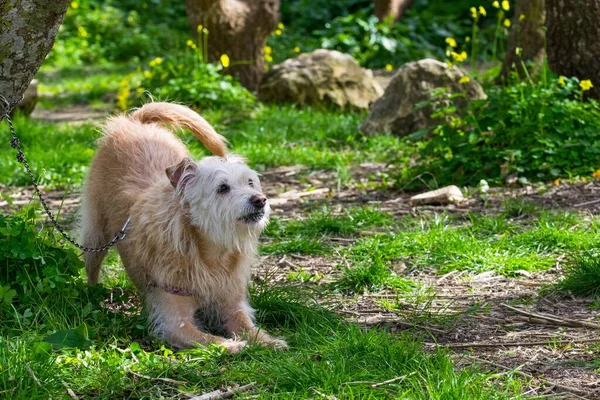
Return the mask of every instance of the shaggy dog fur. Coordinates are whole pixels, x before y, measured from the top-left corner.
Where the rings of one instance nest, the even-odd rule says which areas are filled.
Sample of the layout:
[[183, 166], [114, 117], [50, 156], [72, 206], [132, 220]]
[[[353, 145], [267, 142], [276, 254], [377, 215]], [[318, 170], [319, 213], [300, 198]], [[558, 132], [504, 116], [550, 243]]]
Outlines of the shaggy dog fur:
[[[85, 246], [98, 247], [110, 240], [127, 218], [131, 216], [126, 239], [116, 245], [129, 277], [144, 296], [150, 312], [150, 321], [154, 334], [180, 348], [192, 347], [196, 344], [220, 343], [231, 352], [237, 352], [247, 343], [244, 339], [278, 348], [286, 348], [286, 343], [261, 331], [253, 324], [253, 311], [247, 302], [247, 288], [251, 264], [257, 248], [258, 238], [268, 221], [270, 207], [262, 192], [257, 173], [249, 168], [240, 157], [227, 153], [225, 142], [203, 118], [188, 108], [180, 105], [157, 102], [148, 104], [129, 115], [111, 118], [106, 125], [84, 189], [82, 213], [82, 241]], [[215, 155], [193, 162], [181, 141], [161, 124], [188, 128]], [[85, 253], [88, 282], [95, 285], [98, 281], [104, 253]], [[218, 321], [220, 330], [228, 339], [200, 330], [198, 312], [205, 320]]]

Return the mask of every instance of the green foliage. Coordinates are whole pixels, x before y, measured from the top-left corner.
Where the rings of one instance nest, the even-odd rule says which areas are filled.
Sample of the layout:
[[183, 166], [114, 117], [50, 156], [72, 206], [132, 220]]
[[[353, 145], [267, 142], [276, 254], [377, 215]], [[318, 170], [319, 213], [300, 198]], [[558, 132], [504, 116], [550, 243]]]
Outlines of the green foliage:
[[76, 252], [71, 249], [65, 249], [59, 246], [51, 235], [43, 236], [37, 233], [34, 219], [36, 214], [31, 207], [15, 216], [0, 215], [0, 263], [1, 267], [0, 278], [0, 286], [4, 288], [3, 306], [12, 306], [12, 300], [9, 295], [12, 289], [13, 295], [17, 295], [20, 304], [28, 304], [32, 295], [47, 296], [55, 291], [70, 290], [73, 283], [74, 278], [78, 276], [83, 265]]
[[60, 30], [54, 47], [47, 62], [62, 66], [107, 61], [122, 61], [134, 58], [143, 59], [163, 50], [175, 47], [178, 39], [182, 38], [187, 28], [183, 3], [175, 3], [163, 0], [149, 0], [143, 3], [128, 1], [77, 0], [72, 2]]
[[229, 75], [225, 75], [222, 66], [204, 62], [202, 56], [201, 51], [194, 47], [178, 54], [164, 58], [156, 58], [150, 61], [147, 68], [143, 74], [143, 78], [136, 92], [144, 100], [143, 92], [148, 91], [153, 97], [163, 100], [175, 101], [200, 108], [202, 110], [219, 108], [240, 111], [246, 110], [254, 104], [256, 98], [236, 80]]
[[[534, 83], [522, 82], [506, 87], [492, 87], [487, 90], [488, 100], [474, 101], [461, 115], [457, 115], [454, 107], [443, 106], [437, 109], [436, 115], [442, 122], [434, 128], [430, 138], [419, 145], [421, 154], [420, 165], [411, 172], [413, 176], [426, 172], [433, 173], [439, 185], [451, 183], [470, 185], [475, 185], [482, 179], [499, 185], [508, 174], [537, 181], [544, 181], [577, 176], [588, 176], [597, 169], [600, 156], [600, 107], [596, 101], [582, 101], [578, 79], [564, 79], [565, 83], [547, 82]], [[443, 91], [440, 96], [449, 96]], [[436, 104], [448, 104], [441, 101]]]
[[399, 66], [411, 60], [429, 57], [438, 58], [444, 58], [443, 42], [445, 37], [454, 36], [457, 32], [444, 29], [437, 31], [431, 28], [430, 22], [414, 17], [403, 18], [402, 24], [394, 24], [380, 23], [375, 16], [362, 12], [338, 18], [327, 24], [325, 29], [317, 33], [323, 38], [321, 44], [324, 48], [337, 50], [352, 55], [362, 66], [370, 68], [382, 68], [389, 64]]
[[341, 0], [332, 2], [328, 0], [288, 0], [281, 3], [281, 18], [283, 23], [287, 26], [292, 27], [296, 30], [304, 34], [309, 34], [316, 30], [322, 29], [327, 23], [338, 17], [348, 15], [359, 11], [372, 12], [373, 5], [371, 0]]
[[[327, 48], [349, 53], [358, 60], [361, 65], [371, 68], [382, 68], [389, 64], [397, 67], [409, 61], [429, 57], [441, 59], [445, 57], [445, 46], [444, 41], [446, 37], [455, 37], [459, 40], [471, 34], [473, 23], [468, 9], [472, 6], [479, 6], [480, 2], [469, 0], [463, 0], [451, 3], [439, 0], [425, 0], [416, 2], [400, 20], [394, 24], [380, 23], [373, 14], [373, 1], [356, 0], [332, 1], [320, 0], [316, 2], [304, 0], [295, 0], [282, 4], [282, 20], [287, 26], [282, 35], [274, 35], [269, 38], [269, 44], [273, 49], [273, 57], [276, 62], [280, 62], [295, 55], [294, 49], [305, 53], [320, 48]], [[491, 48], [497, 32], [493, 21], [483, 20], [478, 28], [479, 45], [481, 49], [479, 58], [488, 59], [497, 55]]]
[[555, 286], [559, 291], [572, 294], [577, 296], [588, 297], [597, 297], [600, 293], [600, 256], [596, 250], [591, 250], [575, 256], [571, 266], [567, 270], [565, 276], [562, 281]]

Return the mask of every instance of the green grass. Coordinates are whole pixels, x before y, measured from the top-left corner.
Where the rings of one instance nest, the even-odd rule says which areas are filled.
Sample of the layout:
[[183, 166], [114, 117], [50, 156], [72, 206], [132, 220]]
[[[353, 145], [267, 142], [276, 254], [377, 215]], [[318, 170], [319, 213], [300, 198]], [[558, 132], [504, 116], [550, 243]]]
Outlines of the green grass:
[[40, 107], [46, 109], [62, 108], [78, 104], [86, 104], [110, 109], [115, 107], [115, 99], [119, 86], [120, 81], [128, 74], [135, 73], [135, 66], [127, 64], [108, 64], [102, 67], [94, 66], [76, 66], [69, 68], [62, 68], [42, 67], [36, 76], [39, 81]]
[[[40, 183], [55, 187], [80, 187], [90, 162], [94, 154], [95, 140], [101, 135], [95, 126], [89, 125], [49, 124], [25, 117], [17, 116], [13, 120], [17, 135], [21, 141], [21, 146], [34, 173]], [[0, 183], [4, 184], [24, 186], [31, 185], [29, 179], [22, 165], [16, 161], [16, 151], [10, 147], [10, 134], [6, 123], [1, 123], [0, 128], [0, 137], [6, 138], [0, 142]]]
[[598, 297], [600, 294], [600, 257], [596, 251], [587, 251], [574, 257], [572, 264], [568, 269], [563, 280], [555, 286], [559, 291], [583, 297]]
[[[156, 342], [149, 342], [143, 337], [124, 337], [118, 324], [104, 324], [104, 330], [91, 337], [91, 346], [86, 350], [68, 347], [53, 351], [40, 341], [50, 329], [41, 325], [33, 325], [26, 336], [16, 337], [3, 331], [0, 337], [0, 393], [4, 398], [31, 399], [65, 396], [67, 386], [79, 396], [101, 398], [156, 398], [160, 396], [181, 396], [181, 392], [203, 393], [228, 385], [256, 382], [254, 394], [261, 398], [293, 399], [302, 398], [315, 398], [315, 390], [344, 399], [367, 398], [396, 398], [441, 399], [451, 398], [500, 399], [518, 395], [518, 384], [513, 382], [502, 389], [485, 374], [470, 368], [457, 371], [449, 357], [442, 351], [424, 352], [419, 338], [398, 336], [375, 330], [363, 331], [356, 325], [348, 323], [315, 303], [308, 293], [288, 288], [257, 289], [253, 296], [253, 304], [258, 310], [258, 320], [270, 330], [288, 340], [291, 351], [279, 352], [258, 348], [249, 348], [234, 356], [224, 354], [217, 347], [201, 348], [174, 353]], [[153, 378], [169, 378], [184, 382], [179, 384], [137, 377], [129, 371]], [[370, 384], [399, 377], [403, 378], [374, 390]], [[66, 319], [62, 323], [71, 328], [74, 322]]]
[[[247, 158], [251, 166], [259, 171], [270, 167], [303, 164], [311, 168], [322, 168], [337, 171], [340, 183], [346, 183], [351, 166], [364, 162], [380, 162], [409, 153], [403, 141], [392, 136], [378, 136], [366, 138], [359, 135], [357, 127], [364, 115], [360, 114], [344, 114], [307, 109], [299, 110], [289, 107], [263, 106], [252, 116], [241, 117], [219, 111], [205, 113], [205, 117], [216, 125], [221, 133], [231, 142], [232, 151]], [[100, 136], [97, 125], [91, 124], [77, 125], [46, 123], [19, 116], [15, 120], [16, 133], [22, 140], [24, 150], [36, 174], [41, 175], [47, 184], [57, 187], [81, 183], [95, 150], [95, 139]], [[0, 124], [0, 135], [8, 139], [0, 143], [0, 184], [27, 185], [26, 176], [15, 161], [14, 152], [9, 146], [9, 132], [6, 124]], [[206, 151], [192, 134], [183, 134], [182, 138], [194, 156], [199, 157], [206, 155]]]

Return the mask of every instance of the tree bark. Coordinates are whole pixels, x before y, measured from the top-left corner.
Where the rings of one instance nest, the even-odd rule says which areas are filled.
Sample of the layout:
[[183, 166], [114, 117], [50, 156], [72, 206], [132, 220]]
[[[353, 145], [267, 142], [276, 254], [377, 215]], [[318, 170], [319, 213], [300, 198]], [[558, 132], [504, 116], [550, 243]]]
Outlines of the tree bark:
[[193, 32], [197, 35], [198, 31], [197, 26], [201, 25], [208, 30], [208, 53], [209, 61], [214, 62], [218, 61], [222, 54], [227, 54], [230, 60], [230, 67], [228, 72], [239, 79], [243, 86], [252, 91], [257, 92], [264, 70], [264, 49], [268, 36], [276, 28], [279, 21], [279, 0], [186, 0], [185, 3], [187, 15]]
[[392, 17], [388, 20], [392, 23], [397, 20], [401, 18], [404, 13], [411, 7], [415, 0], [374, 0], [375, 6], [374, 11], [374, 15], [378, 18], [380, 22], [385, 22], [390, 16]]
[[600, 0], [546, 0], [547, 53], [548, 61], [551, 70], [560, 75], [568, 77], [574, 76], [582, 80], [590, 79], [595, 88], [586, 93], [596, 99], [600, 98]]
[[57, 32], [71, 0], [2, 0], [0, 4], [0, 94], [13, 104], [19, 101], [53, 45]]
[[[536, 65], [540, 66], [543, 61], [545, 53], [545, 34], [544, 30], [545, 16], [545, 0], [516, 0], [514, 19], [508, 39], [508, 44], [502, 71], [500, 77], [505, 78], [515, 69], [518, 73], [522, 78], [525, 74], [522, 62], [533, 61]], [[517, 48], [521, 48], [520, 55], [517, 53]], [[522, 14], [525, 19], [520, 19]]]

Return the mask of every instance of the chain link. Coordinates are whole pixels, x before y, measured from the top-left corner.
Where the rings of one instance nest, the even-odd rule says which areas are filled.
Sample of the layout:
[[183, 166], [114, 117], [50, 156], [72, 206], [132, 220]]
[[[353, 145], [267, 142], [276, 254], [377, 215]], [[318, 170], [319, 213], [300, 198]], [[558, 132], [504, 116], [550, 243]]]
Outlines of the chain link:
[[121, 229], [116, 234], [111, 241], [103, 246], [95, 248], [83, 246], [75, 241], [71, 236], [67, 234], [63, 226], [60, 225], [50, 210], [40, 190], [37, 182], [28, 163], [25, 155], [21, 148], [19, 140], [14, 129], [12, 120], [10, 116], [10, 112], [13, 107], [19, 104], [21, 100], [13, 103], [8, 102], [4, 96], [0, 95], [0, 99], [3, 103], [4, 113], [4, 117], [8, 123], [11, 135], [11, 147], [17, 150], [17, 161], [23, 165], [32, 183], [34, 190], [40, 201], [48, 217], [54, 226], [61, 235], [74, 246], [85, 252], [97, 253], [105, 251], [114, 246], [119, 241], [125, 239], [126, 235], [126, 230], [132, 217], [129, 216]]

